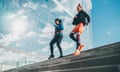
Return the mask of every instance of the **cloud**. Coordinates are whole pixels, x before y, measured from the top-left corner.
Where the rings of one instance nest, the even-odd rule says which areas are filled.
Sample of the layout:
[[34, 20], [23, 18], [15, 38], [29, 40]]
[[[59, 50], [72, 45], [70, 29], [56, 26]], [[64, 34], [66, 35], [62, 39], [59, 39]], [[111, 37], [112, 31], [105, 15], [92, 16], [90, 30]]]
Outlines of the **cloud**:
[[7, 46], [13, 42], [20, 40], [20, 37], [13, 34], [6, 34], [8, 35], [4, 35], [0, 40], [0, 44], [1, 43], [6, 46]]
[[69, 43], [65, 41], [63, 42], [62, 43], [63, 50], [67, 50], [73, 48], [74, 46], [73, 42]]
[[42, 28], [41, 32], [44, 33], [48, 33], [53, 32], [54, 28], [54, 27], [49, 23], [44, 24], [47, 25], [43, 28]]
[[48, 52], [49, 51], [49, 47], [44, 47], [43, 49], [42, 47], [42, 52]]
[[39, 5], [43, 8], [49, 9], [48, 8], [47, 4], [43, 4]]
[[47, 38], [52, 36], [54, 33], [54, 27], [49, 23], [44, 24], [46, 25], [44, 28], [40, 29], [40, 35], [39, 36], [43, 38]]
[[1, 66], [0, 71], [3, 71], [11, 69], [16, 67], [17, 66], [7, 65], [1, 65], [0, 68]]
[[24, 9], [21, 9], [17, 11], [17, 12], [7, 16], [7, 17], [10, 21], [9, 24], [10, 28], [9, 26], [10, 30], [9, 28], [10, 32], [9, 30], [10, 33], [5, 35], [2, 35], [0, 41], [0, 43], [5, 44], [3, 45], [7, 46], [13, 43], [14, 42], [18, 41], [22, 39], [24, 34], [26, 31], [28, 27], [28, 18], [25, 14], [24, 16]]
[[21, 19], [23, 19], [25, 18], [21, 16], [26, 16], [22, 14], [24, 14], [24, 10], [22, 9], [18, 10], [17, 12], [10, 15], [7, 15], [6, 17], [11, 20], [16, 18], [21, 17]]
[[[53, 0], [53, 2], [57, 5], [52, 11], [65, 12], [70, 16], [73, 17], [73, 14], [62, 4], [57, 0]], [[66, 2], [68, 1], [64, 1], [62, 2]]]
[[38, 44], [47, 44], [48, 42], [49, 41], [44, 41], [38, 40]]
[[36, 10], [38, 8], [38, 4], [36, 4], [32, 2], [26, 2], [28, 3], [24, 3], [23, 6], [23, 7], [28, 8], [32, 8], [30, 9]]
[[84, 9], [87, 11], [90, 11], [92, 8], [92, 4], [91, 0], [82, 0], [83, 2]]
[[61, 0], [61, 3], [65, 3], [69, 1], [67, 0]]
[[[30, 52], [29, 54], [23, 53], [21, 52], [21, 53], [14, 52], [12, 51], [13, 49], [11, 48], [11, 50], [10, 49], [8, 50], [6, 49], [6, 50], [4, 48], [0, 48], [0, 52], [1, 54], [0, 54], [0, 64], [1, 62], [8, 62], [9, 63], [9, 62], [23, 61], [23, 60], [31, 60], [32, 61], [32, 60], [38, 61], [40, 58], [43, 58], [43, 56], [42, 55], [40, 56], [40, 55], [38, 55], [36, 52], [33, 52], [34, 51]], [[30, 56], [29, 54], [31, 54]], [[31, 56], [32, 55], [32, 56]]]
[[64, 11], [60, 6], [56, 6], [56, 7], [50, 10], [53, 12], [58, 12], [63, 13]]
[[14, 14], [9, 15], [11, 16], [7, 16], [8, 19], [12, 19], [16, 17], [16, 15]]
[[28, 31], [25, 36], [28, 37], [35, 37], [46, 38], [51, 37], [54, 33], [54, 27], [49, 23], [44, 24], [47, 25], [43, 28], [39, 29], [39, 33], [38, 33], [34, 31]]
[[20, 10], [16, 13], [17, 17], [18, 15], [22, 15], [24, 12], [24, 10], [22, 9]]
[[38, 34], [37, 33], [33, 31], [30, 31], [26, 33], [26, 37], [35, 37], [40, 35]]

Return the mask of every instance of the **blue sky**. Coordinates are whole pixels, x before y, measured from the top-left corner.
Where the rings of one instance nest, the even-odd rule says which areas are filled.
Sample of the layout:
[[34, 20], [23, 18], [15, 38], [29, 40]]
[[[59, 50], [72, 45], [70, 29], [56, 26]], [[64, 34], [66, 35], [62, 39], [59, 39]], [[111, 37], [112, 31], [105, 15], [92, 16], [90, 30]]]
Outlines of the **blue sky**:
[[92, 24], [93, 28], [92, 26], [93, 30], [93, 45], [94, 47], [103, 45], [116, 42], [120, 41], [120, 13], [119, 15], [120, 11], [120, 3], [119, 5], [120, 1], [118, 0], [92, 0], [93, 9], [92, 10]]

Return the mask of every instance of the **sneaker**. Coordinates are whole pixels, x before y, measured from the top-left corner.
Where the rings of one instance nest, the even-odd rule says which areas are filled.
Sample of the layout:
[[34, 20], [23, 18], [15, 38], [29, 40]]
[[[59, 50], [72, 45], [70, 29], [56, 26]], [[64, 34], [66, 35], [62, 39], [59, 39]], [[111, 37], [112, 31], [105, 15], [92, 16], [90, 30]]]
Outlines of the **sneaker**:
[[80, 46], [78, 48], [79, 52], [80, 51], [83, 49], [84, 45], [82, 44], [80, 44]]
[[73, 56], [79, 56], [80, 55], [80, 51], [77, 49], [73, 54]]
[[51, 57], [50, 55], [48, 59], [50, 59], [54, 58], [54, 55], [51, 55]]
[[57, 58], [62, 58], [64, 56], [60, 56]]

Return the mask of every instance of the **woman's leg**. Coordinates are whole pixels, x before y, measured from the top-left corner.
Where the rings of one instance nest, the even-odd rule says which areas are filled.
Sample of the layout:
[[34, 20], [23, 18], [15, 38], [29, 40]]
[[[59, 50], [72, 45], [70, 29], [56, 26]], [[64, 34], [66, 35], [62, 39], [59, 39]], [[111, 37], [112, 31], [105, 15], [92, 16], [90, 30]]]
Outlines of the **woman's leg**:
[[77, 30], [76, 34], [77, 42], [76, 40], [77, 47], [76, 45], [76, 50], [74, 54], [74, 56], [76, 56], [80, 55], [80, 52], [84, 46], [82, 43], [81, 45], [80, 36], [83, 32], [84, 28], [84, 27], [83, 23], [81, 23], [77, 25], [77, 29], [76, 32]]
[[49, 59], [53, 57], [54, 57], [54, 50], [53, 46], [56, 41], [56, 38], [55, 37], [51, 40], [50, 45], [50, 54], [51, 52]]
[[76, 42], [77, 40], [77, 38], [75, 37], [77, 30], [78, 27], [76, 25], [71, 32], [69, 36], [72, 40]]
[[60, 57], [63, 57], [63, 51], [62, 53], [61, 43], [63, 36], [58, 36], [57, 42], [57, 46], [59, 50], [60, 54]]
[[81, 43], [80, 38], [80, 33], [76, 33], [76, 40], [77, 38], [76, 44], [76, 48], [77, 50], [80, 45], [80, 41]]
[[75, 33], [73, 32], [71, 32], [69, 36], [72, 40], [76, 42], [77, 40], [75, 36]]

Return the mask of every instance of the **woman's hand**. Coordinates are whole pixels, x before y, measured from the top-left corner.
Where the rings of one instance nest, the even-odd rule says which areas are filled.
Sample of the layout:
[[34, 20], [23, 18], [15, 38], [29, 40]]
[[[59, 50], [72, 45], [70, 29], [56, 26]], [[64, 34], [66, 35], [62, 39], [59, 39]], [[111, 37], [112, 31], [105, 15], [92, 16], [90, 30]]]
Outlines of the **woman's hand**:
[[78, 18], [76, 17], [78, 16], [74, 16], [74, 19]]

